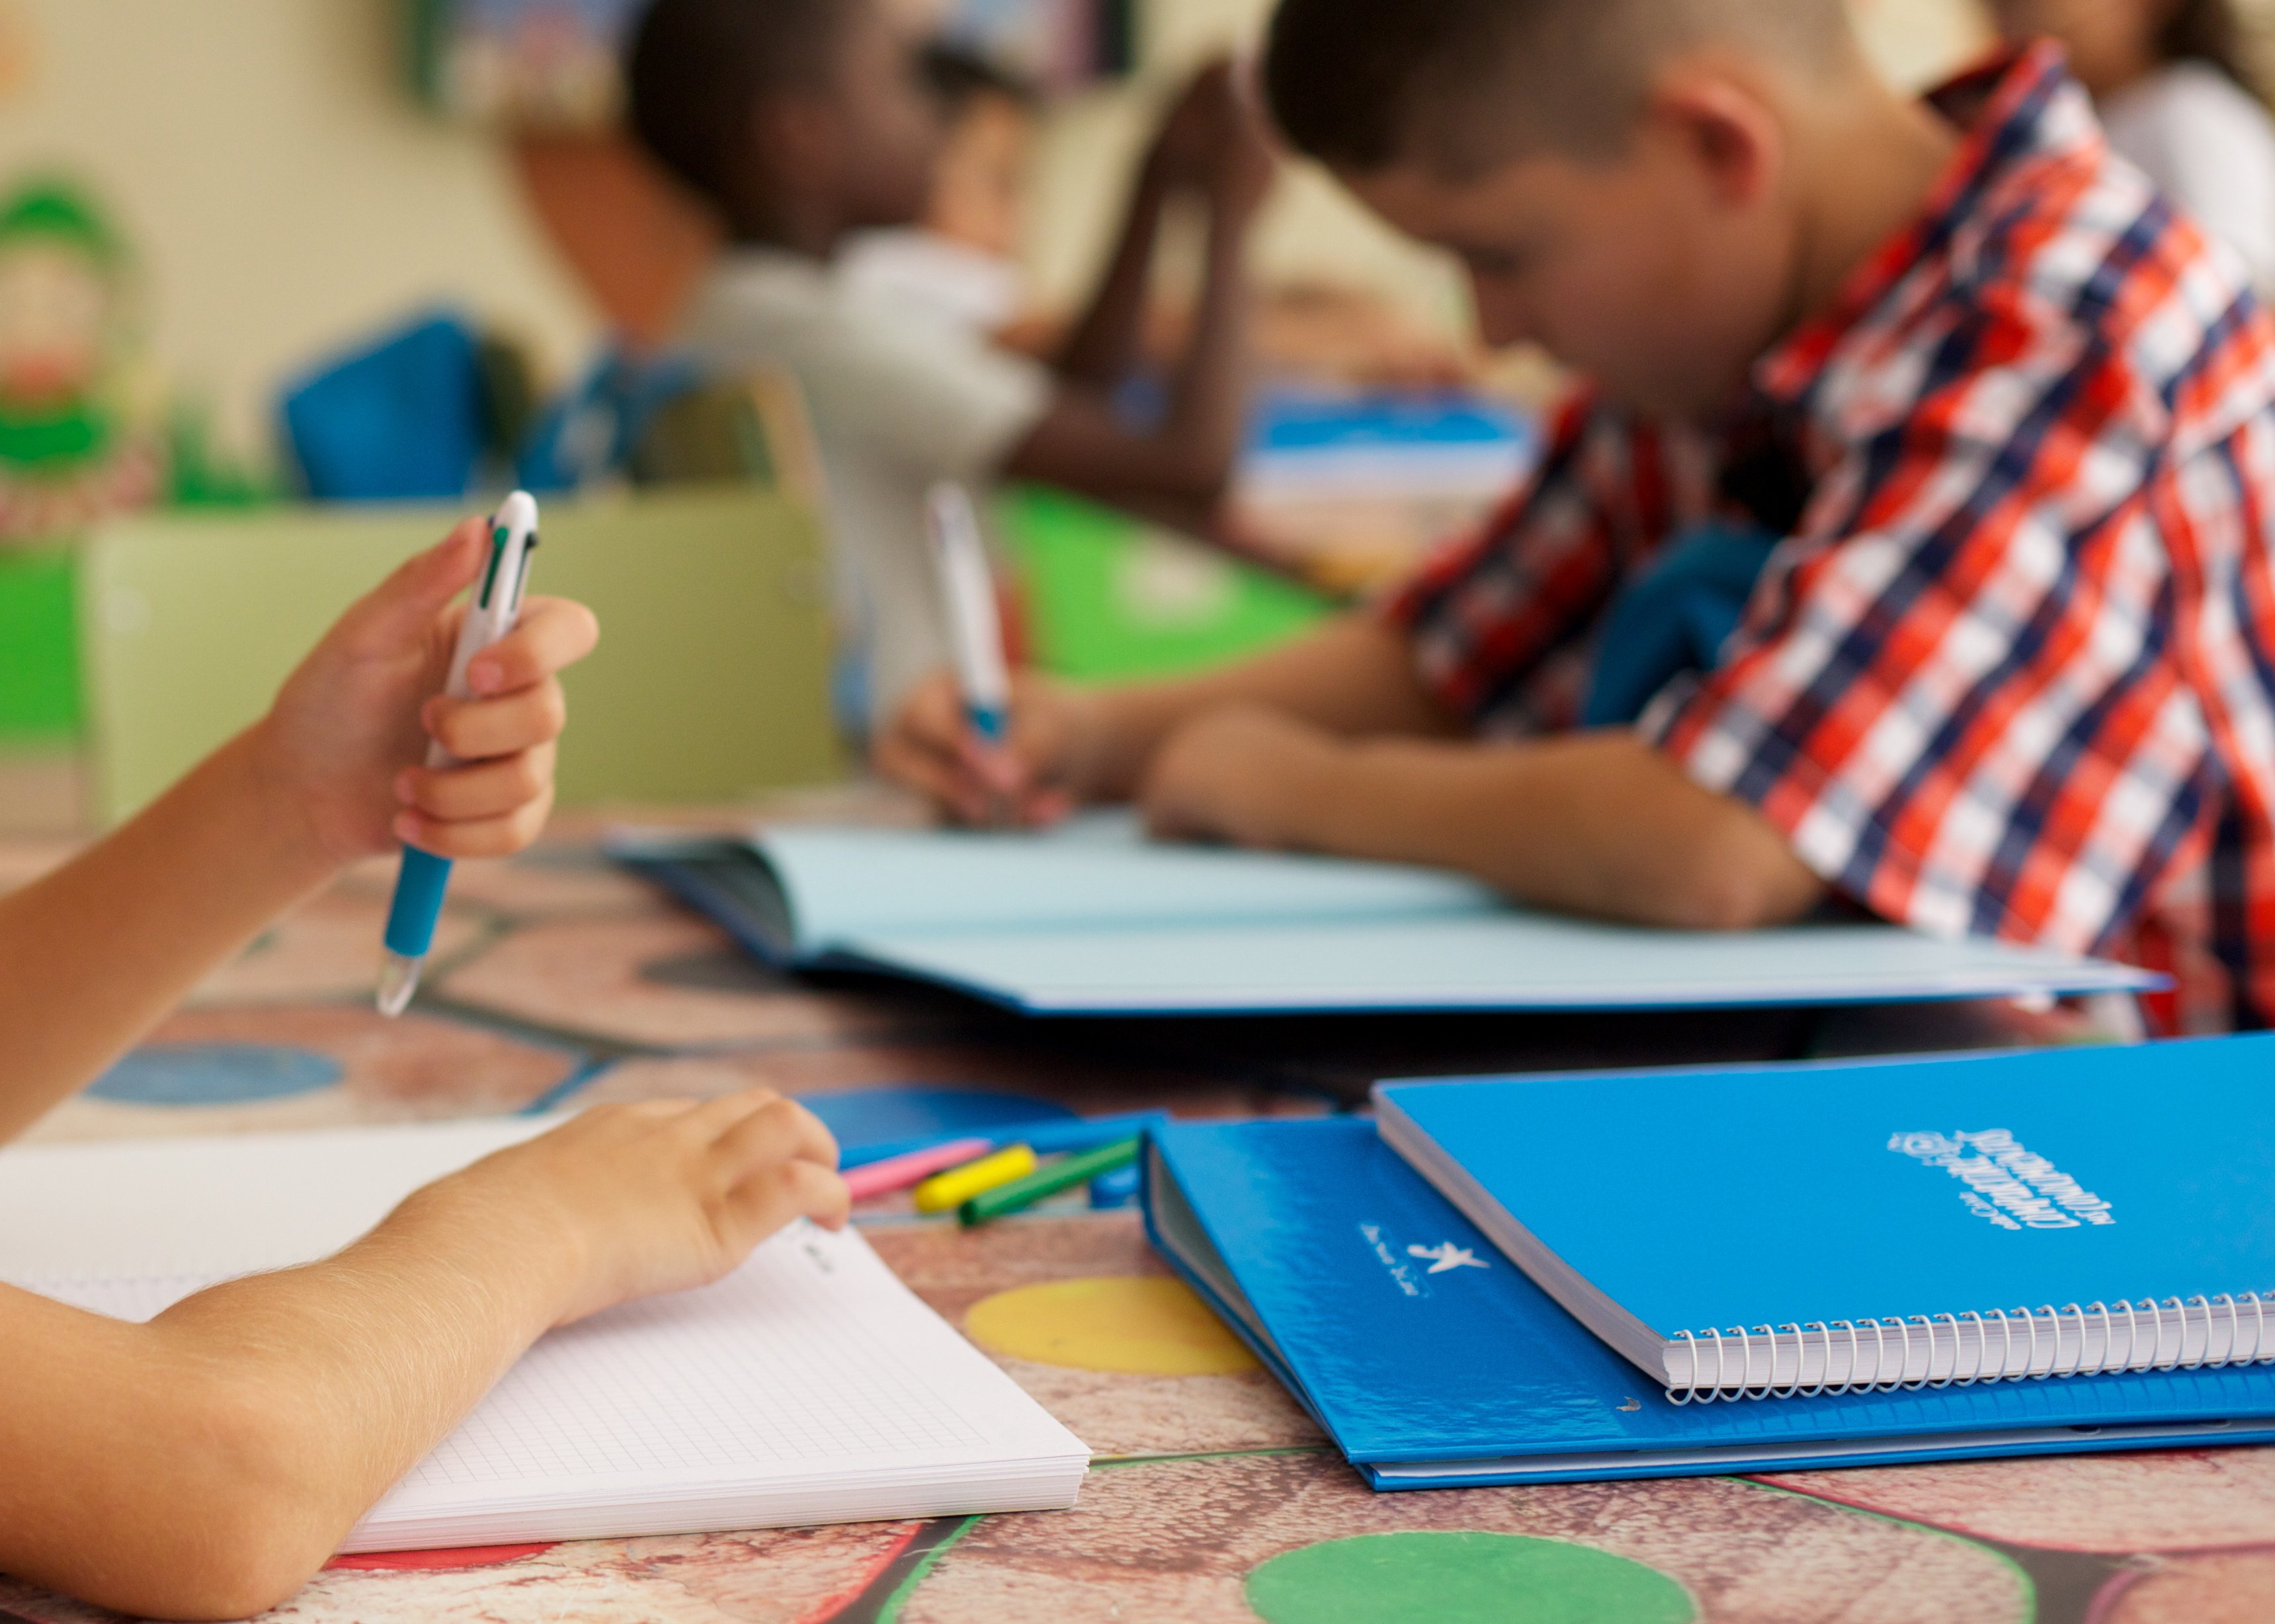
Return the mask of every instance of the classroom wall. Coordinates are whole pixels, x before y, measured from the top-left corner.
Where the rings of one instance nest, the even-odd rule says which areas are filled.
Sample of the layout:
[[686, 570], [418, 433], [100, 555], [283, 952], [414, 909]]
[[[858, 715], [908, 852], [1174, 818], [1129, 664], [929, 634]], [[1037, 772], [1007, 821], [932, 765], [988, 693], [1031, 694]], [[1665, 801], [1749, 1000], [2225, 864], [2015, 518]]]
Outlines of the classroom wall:
[[[34, 163], [64, 165], [97, 185], [147, 261], [147, 330], [163, 374], [219, 404], [227, 434], [243, 447], [266, 443], [269, 400], [280, 378], [324, 349], [422, 300], [451, 297], [525, 336], [548, 370], [564, 373], [599, 339], [596, 320], [535, 223], [503, 145], [433, 119], [414, 107], [401, 85], [396, 34], [401, 0], [0, 0], [0, 179]], [[1195, 60], [1254, 38], [1273, 0], [1145, 0], [1140, 33], [1146, 69], [1134, 86], [1077, 99], [1054, 117], [1040, 162], [1029, 256], [1046, 296], [1069, 303], [1087, 287], [1121, 208], [1121, 189], [1098, 178], [1128, 172], [1161, 98]], [[1258, 235], [1258, 268], [1277, 279], [1323, 274], [1379, 290], [1440, 330], [1459, 331], [1467, 308], [1457, 282], [1439, 261], [1376, 226], [1315, 173], [1297, 173], [1274, 200]], [[1971, 0], [1853, 0], [1874, 56], [1901, 82], [1927, 81], [1982, 47], [1987, 37]], [[2275, 13], [2275, 0], [2248, 0], [2262, 19]]]
[[0, 72], [0, 184], [31, 164], [53, 164], [84, 177], [103, 197], [146, 261], [146, 324], [155, 358], [167, 377], [217, 402], [228, 435], [242, 447], [265, 444], [269, 400], [279, 379], [329, 347], [424, 300], [450, 298], [524, 336], [548, 367], [567, 368], [596, 337], [594, 321], [528, 218], [506, 155], [493, 142], [432, 120], [413, 105], [397, 64], [397, 0], [0, 0], [0, 65], [20, 58], [20, 71]]

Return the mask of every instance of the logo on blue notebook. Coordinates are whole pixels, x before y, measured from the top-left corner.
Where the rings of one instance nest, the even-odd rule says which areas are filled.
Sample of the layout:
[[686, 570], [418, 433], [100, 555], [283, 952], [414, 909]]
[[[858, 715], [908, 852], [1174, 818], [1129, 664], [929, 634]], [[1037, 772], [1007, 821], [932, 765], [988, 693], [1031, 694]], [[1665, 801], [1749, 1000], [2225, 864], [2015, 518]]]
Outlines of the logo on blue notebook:
[[2084, 1188], [2045, 1158], [2030, 1152], [2008, 1130], [2001, 1129], [1946, 1135], [1937, 1132], [1897, 1133], [1891, 1137], [1886, 1148], [1946, 1172], [1962, 1185], [1960, 1198], [1972, 1214], [2006, 1230], [2075, 1228], [2082, 1226], [2109, 1226], [2117, 1222], [2112, 1205]]
[[1432, 1260], [1427, 1273], [1435, 1276], [1465, 1265], [1483, 1269], [1491, 1266], [1469, 1249], [1447, 1242], [1433, 1247], [1410, 1245], [1407, 1249], [1409, 1256]]
[[1425, 1297], [1431, 1294], [1417, 1274], [1415, 1259], [1429, 1264], [1418, 1275], [1435, 1276], [1464, 1268], [1489, 1269], [1492, 1265], [1478, 1256], [1474, 1250], [1447, 1240], [1435, 1245], [1408, 1244], [1402, 1257], [1394, 1243], [1384, 1238], [1382, 1226], [1374, 1223], [1361, 1223], [1358, 1230], [1373, 1254], [1388, 1272], [1399, 1290], [1408, 1297]]

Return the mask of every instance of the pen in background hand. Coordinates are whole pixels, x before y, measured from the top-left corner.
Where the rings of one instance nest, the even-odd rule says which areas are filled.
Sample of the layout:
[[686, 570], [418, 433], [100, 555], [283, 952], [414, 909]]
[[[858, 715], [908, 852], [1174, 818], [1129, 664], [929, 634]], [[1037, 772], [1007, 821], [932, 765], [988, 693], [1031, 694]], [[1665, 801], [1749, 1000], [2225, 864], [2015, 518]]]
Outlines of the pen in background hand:
[[[471, 698], [466, 671], [473, 657], [512, 631], [520, 610], [526, 584], [530, 552], [538, 545], [538, 507], [532, 496], [516, 490], [503, 502], [490, 522], [490, 556], [462, 623], [444, 690], [453, 699]], [[405, 845], [384, 935], [385, 950], [375, 1002], [382, 1014], [393, 1017], [402, 1013], [415, 992], [439, 916], [452, 866], [450, 861]], [[438, 743], [430, 746], [427, 765], [437, 768], [455, 765], [455, 759]]]
[[946, 481], [932, 487], [927, 499], [928, 532], [945, 607], [952, 658], [967, 717], [975, 733], [988, 744], [1000, 744], [1007, 736], [1010, 689], [992, 575], [971, 499], [962, 487]]

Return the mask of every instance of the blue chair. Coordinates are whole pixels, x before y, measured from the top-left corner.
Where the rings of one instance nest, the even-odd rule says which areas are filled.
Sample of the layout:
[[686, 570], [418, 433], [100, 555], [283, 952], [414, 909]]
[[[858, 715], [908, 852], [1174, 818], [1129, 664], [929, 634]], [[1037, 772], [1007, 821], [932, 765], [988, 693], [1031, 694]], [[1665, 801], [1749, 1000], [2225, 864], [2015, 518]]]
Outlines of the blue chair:
[[327, 361], [288, 388], [281, 407], [286, 436], [310, 498], [321, 502], [456, 501], [473, 485], [485, 445], [485, 389], [480, 341], [466, 322], [446, 312], [435, 311], [352, 353]]

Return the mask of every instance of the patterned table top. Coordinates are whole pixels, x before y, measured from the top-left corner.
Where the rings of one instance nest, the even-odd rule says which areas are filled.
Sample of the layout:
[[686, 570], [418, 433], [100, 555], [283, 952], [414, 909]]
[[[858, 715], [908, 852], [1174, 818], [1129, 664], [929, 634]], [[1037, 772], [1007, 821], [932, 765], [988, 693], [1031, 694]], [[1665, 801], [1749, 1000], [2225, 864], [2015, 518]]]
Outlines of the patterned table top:
[[[1067, 1624], [1134, 1619], [1334, 1624], [1534, 1617], [1648, 1624], [1657, 1620], [2152, 1624], [2275, 1618], [2275, 1449], [2233, 1449], [1702, 1479], [1372, 1495], [1293, 1402], [1148, 1251], [1135, 1213], [1061, 1206], [975, 1233], [914, 1220], [889, 1204], [863, 1215], [886, 1261], [1096, 1450], [1099, 1460], [1073, 1512], [344, 1559], [268, 1619], [318, 1621], [649, 1620], [681, 1624]], [[1976, 1008], [1888, 1018], [1763, 1013], [1710, 1018], [1033, 1024], [939, 996], [869, 985], [804, 986], [757, 971], [712, 930], [601, 863], [575, 827], [520, 861], [461, 871], [429, 986], [407, 1019], [379, 1021], [367, 999], [389, 872], [367, 867], [277, 925], [102, 1082], [35, 1128], [35, 1139], [243, 1131], [503, 1112], [610, 1099], [712, 1093], [759, 1082], [804, 1096], [896, 1084], [1005, 1090], [1096, 1111], [1161, 1106], [1184, 1116], [1322, 1112], [1352, 1102], [1376, 1075], [1952, 1046], [2028, 1036], [2018, 1016]], [[115, 1616], [0, 1579], [0, 1624], [76, 1624]], [[63, 857], [60, 844], [0, 845], [0, 888]]]

